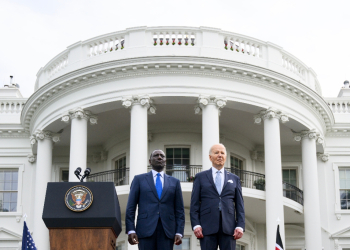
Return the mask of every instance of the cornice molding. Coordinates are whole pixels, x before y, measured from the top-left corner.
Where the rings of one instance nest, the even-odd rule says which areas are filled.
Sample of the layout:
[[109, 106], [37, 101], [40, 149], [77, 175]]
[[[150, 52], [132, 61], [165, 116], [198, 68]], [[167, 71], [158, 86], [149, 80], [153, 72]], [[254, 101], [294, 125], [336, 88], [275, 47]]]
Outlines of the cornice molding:
[[[331, 131], [331, 124], [334, 123], [334, 117], [332, 112], [325, 101], [314, 91], [308, 87], [282, 74], [266, 69], [247, 64], [219, 59], [213, 59], [193, 57], [151, 57], [147, 58], [127, 59], [119, 61], [113, 61], [106, 63], [102, 63], [84, 68], [67, 74], [57, 78], [43, 86], [28, 99], [22, 113], [21, 120], [26, 131], [30, 130], [32, 119], [36, 117], [46, 105], [70, 91], [94, 84], [102, 83], [106, 81], [125, 78], [138, 77], [143, 77], [151, 75], [192, 75], [239, 80], [244, 82], [262, 86], [272, 89], [285, 94], [307, 105], [315, 114], [319, 119], [321, 123], [327, 130]], [[170, 63], [164, 63], [165, 59], [171, 61], [171, 66]], [[174, 65], [178, 61], [178, 66]], [[158, 60], [162, 61], [157, 64]]]
[[136, 95], [132, 96], [127, 96], [123, 97], [122, 102], [122, 106], [126, 108], [131, 108], [132, 105], [138, 104], [143, 106], [147, 108], [149, 114], [156, 114], [156, 108], [154, 104], [153, 105], [153, 100], [147, 95]]
[[67, 113], [62, 115], [61, 121], [66, 122], [64, 123], [69, 123], [70, 120], [75, 119], [84, 119], [90, 122], [91, 125], [93, 125], [97, 124], [98, 117], [90, 112], [92, 111], [82, 109], [82, 108], [79, 107], [68, 111]]
[[260, 111], [260, 113], [254, 116], [254, 123], [257, 124], [261, 124], [262, 120], [275, 118], [279, 120], [283, 123], [285, 123], [289, 121], [289, 120], [288, 116], [281, 111], [270, 107], [268, 109]]

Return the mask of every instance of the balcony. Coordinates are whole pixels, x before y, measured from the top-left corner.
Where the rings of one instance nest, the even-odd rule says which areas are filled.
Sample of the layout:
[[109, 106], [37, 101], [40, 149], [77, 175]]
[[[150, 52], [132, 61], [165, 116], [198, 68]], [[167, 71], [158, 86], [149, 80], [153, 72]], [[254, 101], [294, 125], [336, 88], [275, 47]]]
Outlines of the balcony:
[[[115, 186], [129, 185], [129, 168], [123, 168], [119, 169], [101, 172], [90, 175], [87, 179], [88, 182], [114, 182]], [[233, 168], [225, 168], [227, 172], [231, 172], [240, 177], [242, 187], [247, 188], [260, 190], [265, 192], [265, 175], [260, 173], [250, 172], [251, 171], [240, 170]], [[181, 165], [176, 165], [174, 166], [166, 166], [165, 173], [178, 179], [182, 182], [193, 182], [194, 178], [196, 174], [202, 171], [202, 165], [189, 165], [185, 166]], [[283, 196], [303, 205], [303, 191], [296, 187], [288, 183], [283, 182]], [[152, 167], [148, 166], [148, 171], [150, 171]]]

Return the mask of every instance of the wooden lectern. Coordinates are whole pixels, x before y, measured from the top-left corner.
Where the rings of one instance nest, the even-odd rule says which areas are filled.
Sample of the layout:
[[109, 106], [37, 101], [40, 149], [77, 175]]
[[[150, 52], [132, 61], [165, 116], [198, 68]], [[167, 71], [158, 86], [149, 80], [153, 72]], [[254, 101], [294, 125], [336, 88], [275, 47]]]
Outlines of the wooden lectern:
[[[121, 216], [119, 203], [113, 182], [67, 182], [65, 183], [48, 183], [43, 214], [43, 221], [49, 230], [50, 240], [50, 250], [115, 250], [116, 246], [116, 240], [121, 231]], [[82, 191], [79, 186], [83, 186], [92, 193], [91, 205], [83, 211], [76, 211], [66, 204], [67, 198], [72, 197], [71, 190]], [[78, 200], [82, 202], [78, 193], [78, 199], [70, 202], [75, 204]]]

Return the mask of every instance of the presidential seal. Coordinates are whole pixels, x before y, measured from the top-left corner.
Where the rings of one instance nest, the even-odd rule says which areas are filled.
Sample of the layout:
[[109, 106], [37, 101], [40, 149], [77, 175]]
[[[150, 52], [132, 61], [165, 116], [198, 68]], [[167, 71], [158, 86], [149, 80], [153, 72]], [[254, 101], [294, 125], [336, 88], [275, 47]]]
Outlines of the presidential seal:
[[69, 189], [66, 194], [65, 197], [65, 203], [67, 207], [71, 210], [75, 212], [81, 212], [89, 208], [91, 205], [93, 201], [93, 195], [92, 193], [87, 187], [79, 185], [80, 186], [75, 186]]

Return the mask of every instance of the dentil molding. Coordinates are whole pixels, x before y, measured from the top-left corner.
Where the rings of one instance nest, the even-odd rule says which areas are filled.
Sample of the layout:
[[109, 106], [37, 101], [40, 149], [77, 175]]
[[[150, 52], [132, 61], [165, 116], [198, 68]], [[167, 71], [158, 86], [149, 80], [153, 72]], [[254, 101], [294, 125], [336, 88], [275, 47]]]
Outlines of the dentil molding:
[[317, 144], [323, 144], [324, 142], [324, 138], [314, 129], [310, 129], [312, 130], [304, 130], [299, 133], [294, 133], [294, 140], [299, 142], [300, 141], [303, 139], [315, 139]]
[[82, 109], [82, 108], [79, 107], [68, 111], [67, 113], [62, 115], [61, 121], [66, 122], [64, 123], [69, 123], [70, 120], [75, 119], [84, 119], [89, 121], [91, 125], [93, 125], [97, 124], [97, 120], [98, 120], [97, 116], [93, 114], [92, 113], [91, 111]]
[[200, 95], [197, 100], [197, 104], [194, 109], [195, 114], [200, 114], [202, 113], [202, 109], [206, 106], [211, 104], [216, 105], [216, 106], [219, 110], [225, 107], [227, 102], [227, 101], [226, 97], [210, 95]]
[[133, 104], [139, 104], [147, 108], [149, 114], [156, 114], [156, 108], [154, 104], [153, 105], [153, 100], [147, 95], [135, 95], [133, 96], [127, 96], [123, 97], [122, 102], [122, 106], [126, 108], [130, 108]]
[[[62, 97], [68, 92], [91, 85], [95, 85], [103, 83], [107, 81], [114, 81], [118, 79], [140, 77], [146, 77], [152, 75], [190, 75], [223, 78], [242, 81], [248, 84], [258, 85], [284, 93], [288, 98], [297, 99], [304, 105], [309, 106], [328, 131], [331, 131], [331, 126], [334, 121], [333, 115], [329, 107], [319, 95], [302, 84], [283, 75], [270, 70], [236, 62], [230, 62], [209, 58], [192, 58], [176, 57], [163, 57], [159, 58], [149, 57], [151, 58], [135, 59], [127, 59], [120, 61], [116, 61], [94, 65], [68, 73], [53, 80], [35, 92], [27, 101], [22, 112], [21, 121], [26, 131], [30, 132], [30, 127], [32, 122], [45, 107], [55, 100]], [[158, 60], [170, 60], [172, 64], [166, 63], [153, 64]], [[181, 67], [176, 67], [177, 64], [183, 66]], [[183, 60], [187, 61], [184, 65]]]
[[285, 123], [289, 121], [289, 120], [288, 116], [281, 111], [270, 107], [266, 110], [263, 110], [258, 113], [260, 114], [255, 115], [254, 118], [254, 123], [257, 124], [261, 124], [262, 120], [275, 118], [279, 120], [283, 123]]

